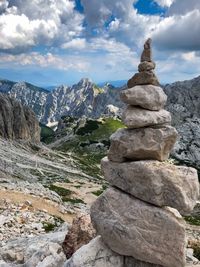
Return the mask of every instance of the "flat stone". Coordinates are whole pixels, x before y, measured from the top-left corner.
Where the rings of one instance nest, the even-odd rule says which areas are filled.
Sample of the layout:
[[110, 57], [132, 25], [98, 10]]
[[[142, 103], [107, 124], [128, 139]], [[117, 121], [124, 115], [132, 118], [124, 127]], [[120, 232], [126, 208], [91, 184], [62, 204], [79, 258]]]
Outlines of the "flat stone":
[[143, 160], [147, 159], [163, 161], [168, 159], [170, 153], [176, 141], [178, 135], [176, 129], [170, 126], [159, 128], [152, 128], [128, 129], [120, 129], [115, 132], [110, 138], [111, 142], [111, 145], [109, 150], [108, 155], [109, 160], [116, 162], [123, 162], [129, 160]]
[[70, 259], [66, 261], [63, 267], [124, 267], [124, 257], [114, 252], [105, 245], [102, 240], [100, 236], [97, 236], [95, 239], [91, 240], [88, 244], [83, 246], [73, 254], [73, 255]]
[[171, 212], [170, 210], [161, 208], [148, 204], [129, 195], [115, 188], [109, 188], [94, 202], [91, 208], [91, 216], [93, 224], [97, 231], [101, 236], [103, 240], [112, 250], [121, 255], [134, 257], [136, 259], [143, 261], [168, 267], [185, 267], [185, 247], [186, 243], [185, 232], [185, 222], [180, 216], [176, 217], [175, 213]]
[[166, 125], [171, 123], [171, 116], [169, 112], [163, 109], [158, 111], [153, 111], [144, 109], [139, 107], [129, 106], [124, 110], [124, 111], [122, 115], [122, 120], [125, 125], [129, 128], [139, 128], [143, 127], [152, 126]]
[[137, 73], [130, 79], [129, 80], [127, 84], [128, 88], [131, 88], [137, 85], [146, 85], [151, 84], [157, 86], [159, 86], [160, 85], [158, 80], [154, 72], [152, 71], [146, 71], [138, 73]]
[[192, 211], [195, 205], [199, 195], [199, 188], [198, 175], [196, 169], [182, 166], [176, 166], [172, 164], [149, 160], [141, 161], [118, 163], [109, 161], [106, 156], [101, 162], [101, 168], [105, 178], [111, 185], [115, 186], [132, 195], [146, 202], [151, 203], [157, 206], [169, 206], [178, 210], [181, 214], [186, 215]]
[[146, 61], [142, 62], [141, 62], [138, 67], [138, 70], [139, 72], [148, 71], [154, 70], [156, 66], [155, 62], [151, 61], [152, 62]]
[[124, 90], [121, 91], [120, 96], [121, 100], [125, 103], [134, 106], [139, 106], [145, 109], [156, 111], [164, 108], [165, 105], [167, 101], [167, 95], [166, 95], [161, 87], [152, 85], [141, 85], [139, 86], [135, 86], [135, 87]]

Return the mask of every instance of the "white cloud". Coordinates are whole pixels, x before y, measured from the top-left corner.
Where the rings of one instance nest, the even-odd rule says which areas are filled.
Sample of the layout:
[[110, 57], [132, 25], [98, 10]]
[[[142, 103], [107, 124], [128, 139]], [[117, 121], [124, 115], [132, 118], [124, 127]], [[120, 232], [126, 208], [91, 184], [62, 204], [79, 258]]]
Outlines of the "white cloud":
[[195, 9], [195, 10], [189, 12], [184, 15], [176, 15], [166, 18], [158, 25], [156, 29], [153, 33], [153, 38], [158, 48], [166, 50], [179, 50], [196, 51], [200, 50], [200, 10]]
[[26, 66], [32, 66], [44, 68], [50, 68], [64, 70], [68, 71], [69, 70], [75, 70], [78, 72], [84, 72], [88, 70], [89, 66], [89, 62], [85, 61], [82, 61], [82, 58], [73, 56], [73, 57], [69, 56], [65, 56], [53, 55], [52, 53], [48, 53], [44, 55], [41, 54], [37, 52], [33, 52], [29, 53], [24, 53], [16, 55], [8, 54], [7, 55], [3, 54], [0, 55], [0, 67], [4, 67], [8, 64], [12, 63], [13, 67]]
[[176, 14], [185, 14], [190, 11], [197, 9], [200, 10], [200, 1], [198, 0], [175, 0], [172, 5], [171, 4], [169, 11], [167, 12], [171, 15]]
[[82, 38], [76, 38], [70, 41], [71, 42], [64, 43], [61, 47], [61, 48], [66, 49], [74, 49], [81, 50], [85, 48], [86, 48], [86, 39]]
[[[0, 49], [3, 50], [16, 50], [15, 51], [38, 45], [58, 45], [71, 40], [75, 37], [79, 36], [83, 29], [82, 22], [83, 24], [83, 16], [78, 12], [74, 10], [74, 1], [66, 0], [31, 0], [33, 1], [25, 0], [9, 0], [9, 6], [0, 17]], [[5, 0], [4, 7], [6, 7]]]
[[170, 7], [175, 0], [154, 0], [156, 3], [162, 7]]

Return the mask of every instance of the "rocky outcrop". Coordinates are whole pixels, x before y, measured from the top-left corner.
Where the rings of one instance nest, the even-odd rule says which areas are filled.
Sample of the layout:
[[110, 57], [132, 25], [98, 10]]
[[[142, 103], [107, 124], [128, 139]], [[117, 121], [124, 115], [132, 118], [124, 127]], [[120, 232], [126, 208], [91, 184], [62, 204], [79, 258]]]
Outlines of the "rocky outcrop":
[[0, 136], [7, 139], [15, 140], [19, 139], [31, 141], [37, 143], [40, 141], [40, 130], [39, 123], [33, 111], [28, 107], [23, 107], [21, 103], [3, 94], [0, 94]]
[[54, 266], [58, 267], [62, 267], [66, 259], [65, 255], [62, 250], [62, 243], [67, 229], [65, 225], [62, 230], [62, 228], [54, 233], [52, 233], [36, 236], [37, 237], [21, 238], [15, 239], [8, 242], [4, 245], [0, 245], [0, 266], [3, 267], [54, 267]]
[[67, 261], [65, 263], [63, 267], [104, 267], [114, 267], [112, 266], [119, 267], [124, 267], [124, 258], [111, 250], [104, 244], [100, 236], [99, 236], [94, 239], [87, 245], [83, 246]]
[[70, 258], [74, 252], [80, 248], [82, 246], [87, 244], [92, 239], [96, 236], [96, 232], [92, 225], [90, 217], [91, 216], [87, 214], [83, 214], [81, 215], [80, 215], [74, 219], [71, 227], [69, 230], [68, 234], [66, 236], [62, 246], [67, 258]]
[[[105, 191], [93, 204], [91, 208], [91, 215], [92, 221], [98, 233], [111, 250], [123, 256], [130, 256], [137, 260], [136, 266], [143, 266], [143, 261], [154, 266], [159, 265], [165, 267], [184, 267], [186, 262], [186, 245], [185, 224], [179, 212], [186, 214], [192, 210], [199, 195], [199, 186], [197, 173], [194, 169], [190, 168], [171, 166], [162, 161], [167, 160], [177, 138], [177, 133], [174, 127], [169, 126], [165, 126], [167, 116], [158, 118], [158, 114], [169, 114], [163, 110], [163, 98], [158, 97], [155, 101], [156, 92], [152, 98], [162, 109], [157, 110], [144, 110], [139, 113], [139, 108], [134, 106], [130, 107], [124, 112], [123, 119], [126, 123], [127, 129], [120, 129], [111, 136], [111, 144], [107, 159], [102, 160], [102, 170], [106, 178], [110, 183], [110, 188]], [[148, 39], [144, 46], [144, 50], [141, 57], [142, 71], [134, 76], [128, 83], [129, 90], [134, 90], [134, 86], [149, 84], [152, 91], [152, 85], [156, 85], [152, 79], [147, 79], [147, 72], [151, 72], [154, 78], [156, 77], [152, 70], [145, 71], [145, 67], [154, 68], [156, 64], [152, 63], [151, 40]], [[132, 102], [132, 95], [131, 93], [126, 96], [126, 104], [129, 95]], [[128, 265], [131, 266], [131, 261], [128, 261]], [[186, 175], [187, 170], [190, 174]], [[169, 124], [170, 120], [166, 122]]]

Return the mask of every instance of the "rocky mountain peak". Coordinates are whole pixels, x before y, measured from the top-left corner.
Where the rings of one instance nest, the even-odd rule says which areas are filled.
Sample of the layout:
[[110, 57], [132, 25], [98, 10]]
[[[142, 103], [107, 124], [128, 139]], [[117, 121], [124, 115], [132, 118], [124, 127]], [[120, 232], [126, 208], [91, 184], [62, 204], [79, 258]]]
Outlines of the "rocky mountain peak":
[[40, 130], [39, 123], [33, 111], [28, 107], [26, 105], [24, 108], [20, 102], [15, 100], [4, 94], [0, 93], [0, 136], [7, 139], [16, 140], [20, 139], [30, 141], [36, 143], [40, 142]]

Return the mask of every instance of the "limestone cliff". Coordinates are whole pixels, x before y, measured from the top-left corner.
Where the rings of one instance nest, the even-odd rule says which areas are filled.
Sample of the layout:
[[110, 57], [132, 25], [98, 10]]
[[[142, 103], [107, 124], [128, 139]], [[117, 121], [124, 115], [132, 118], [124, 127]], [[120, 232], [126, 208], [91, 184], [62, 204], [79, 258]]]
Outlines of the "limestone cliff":
[[0, 136], [7, 139], [16, 140], [20, 139], [30, 141], [36, 143], [40, 142], [40, 130], [39, 123], [34, 113], [30, 108], [26, 106], [22, 106], [22, 104], [6, 95], [0, 93]]

